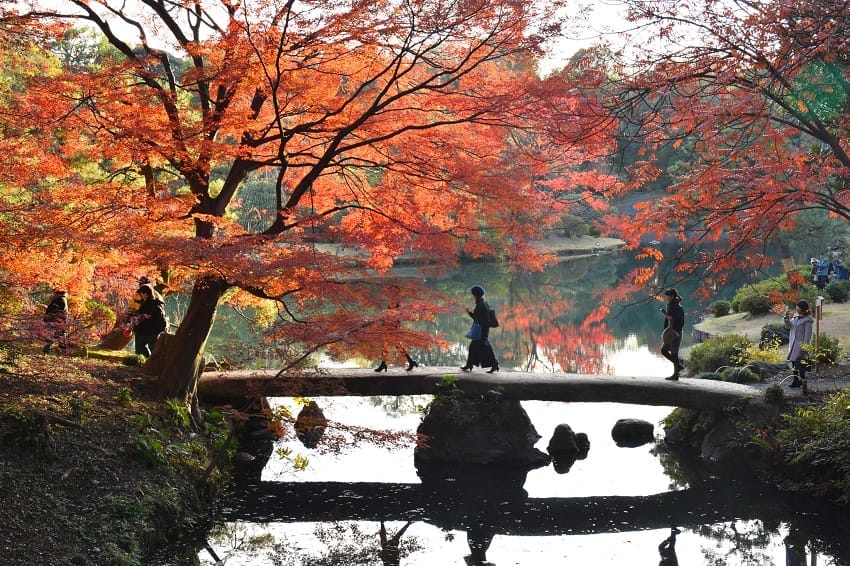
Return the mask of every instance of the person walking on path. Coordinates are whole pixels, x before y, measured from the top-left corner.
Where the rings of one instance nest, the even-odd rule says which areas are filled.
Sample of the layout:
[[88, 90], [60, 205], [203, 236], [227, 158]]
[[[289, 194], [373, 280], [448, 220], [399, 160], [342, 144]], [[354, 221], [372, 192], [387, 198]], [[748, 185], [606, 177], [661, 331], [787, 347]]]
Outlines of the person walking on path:
[[473, 324], [467, 336], [471, 340], [466, 364], [460, 368], [464, 371], [471, 371], [474, 366], [490, 367], [489, 373], [499, 372], [500, 368], [489, 340], [490, 318], [490, 307], [484, 298], [485, 292], [484, 288], [478, 284], [471, 288], [471, 292], [475, 300], [475, 310], [466, 309], [467, 314], [472, 318]]
[[157, 297], [155, 292], [150, 284], [143, 284], [137, 291], [142, 300], [138, 310], [134, 316], [133, 330], [135, 334], [135, 353], [149, 357], [158, 337], [167, 327], [163, 301]]
[[43, 320], [49, 334], [43, 349], [44, 353], [50, 353], [54, 340], [58, 345], [59, 350], [66, 350], [66, 335], [68, 310], [67, 291], [55, 289], [50, 302], [47, 306], [43, 316]]
[[785, 328], [789, 330], [789, 344], [787, 360], [791, 362], [794, 369], [794, 378], [789, 387], [797, 388], [801, 386], [805, 376], [806, 366], [808, 361], [803, 346], [811, 341], [812, 337], [814, 320], [810, 312], [809, 303], [805, 300], [799, 300], [796, 304], [796, 312], [793, 317], [786, 311], [783, 321]]
[[680, 373], [684, 367], [679, 357], [679, 352], [684, 324], [684, 311], [680, 303], [682, 299], [674, 288], [669, 288], [664, 293], [668, 299], [667, 308], [662, 308], [661, 311], [665, 318], [662, 336], [662, 343], [661, 354], [674, 364], [674, 369], [673, 374], [665, 379], [673, 381], [677, 381]]

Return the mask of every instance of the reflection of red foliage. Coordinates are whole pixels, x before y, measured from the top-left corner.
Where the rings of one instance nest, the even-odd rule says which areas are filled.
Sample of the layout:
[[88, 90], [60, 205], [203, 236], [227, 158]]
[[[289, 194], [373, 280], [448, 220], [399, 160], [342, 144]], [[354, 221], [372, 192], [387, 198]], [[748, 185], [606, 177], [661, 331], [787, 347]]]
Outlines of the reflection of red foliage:
[[[609, 312], [607, 307], [603, 306], [593, 309], [580, 324], [565, 323], [558, 320], [575, 309], [566, 299], [536, 297], [534, 301], [516, 303], [504, 308], [500, 316], [510, 323], [506, 325], [513, 331], [514, 351], [527, 351], [527, 359], [521, 362], [522, 366], [529, 369], [541, 364], [556, 370], [580, 373], [607, 373], [604, 364], [604, 347], [614, 341], [614, 336], [609, 332], [605, 321]], [[511, 336], [510, 330], [500, 336]], [[518, 366], [520, 361], [515, 360]]]

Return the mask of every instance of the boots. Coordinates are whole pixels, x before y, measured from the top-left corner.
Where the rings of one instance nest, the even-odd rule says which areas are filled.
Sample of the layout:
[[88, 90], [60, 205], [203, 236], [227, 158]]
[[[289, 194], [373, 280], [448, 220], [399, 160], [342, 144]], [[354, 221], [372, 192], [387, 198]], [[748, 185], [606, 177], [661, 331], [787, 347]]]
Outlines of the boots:
[[387, 366], [384, 360], [382, 360], [377, 368], [374, 369], [375, 372], [382, 372], [380, 371], [386, 372], [387, 370]]
[[405, 369], [409, 372], [420, 365], [408, 355], [407, 356], [407, 360], [408, 364]]
[[798, 388], [802, 386], [802, 382], [799, 377], [798, 375], [794, 375], [793, 381], [792, 382], [789, 386], [789, 387], [794, 388]]

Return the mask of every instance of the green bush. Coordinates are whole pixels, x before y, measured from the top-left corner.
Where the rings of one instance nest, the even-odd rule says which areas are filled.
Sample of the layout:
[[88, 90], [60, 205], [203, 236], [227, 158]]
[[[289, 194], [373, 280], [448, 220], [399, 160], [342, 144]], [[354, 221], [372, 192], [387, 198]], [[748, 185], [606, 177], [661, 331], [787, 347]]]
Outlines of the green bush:
[[562, 215], [561, 224], [562, 235], [566, 237], [576, 237], [574, 238], [582, 237], [588, 234], [588, 225], [586, 221], [580, 217], [569, 214]]
[[747, 349], [754, 343], [749, 339], [739, 335], [727, 335], [723, 336], [714, 336], [692, 348], [688, 358], [688, 369], [693, 375], [702, 372], [714, 372], [719, 368], [725, 366], [736, 366], [745, 362]]
[[705, 371], [694, 376], [695, 379], [700, 379], [720, 381], [736, 383], [754, 383], [760, 381], [759, 376], [749, 369], [745, 367], [725, 367], [715, 372]]
[[842, 356], [843, 352], [838, 339], [830, 337], [824, 333], [819, 333], [817, 347], [814, 342], [803, 345], [804, 351], [808, 353], [809, 359], [818, 364], [827, 366], [836, 365]]
[[850, 280], [840, 280], [829, 283], [824, 290], [826, 295], [833, 303], [842, 303], [846, 302], [850, 293]]
[[850, 396], [850, 391], [845, 391], [832, 396], [822, 406], [798, 408], [794, 413], [784, 416], [784, 424], [777, 432], [780, 451], [786, 462], [802, 469], [809, 481], [839, 493], [842, 500], [846, 501], [850, 500], [850, 476], [846, 472], [850, 467]]
[[774, 384], [767, 388], [764, 392], [764, 399], [766, 403], [774, 405], [782, 405], [784, 401], [785, 397], [784, 391], [782, 387], [778, 384]]
[[788, 291], [787, 283], [782, 280], [788, 278], [783, 276], [778, 278], [761, 281], [757, 283], [744, 286], [737, 290], [732, 301], [732, 307], [735, 312], [746, 312], [755, 315], [768, 313], [778, 304], [782, 302], [781, 296]]
[[732, 306], [731, 302], [724, 300], [719, 300], [712, 303], [709, 307], [709, 311], [716, 317], [720, 317], [728, 315], [731, 312]]
[[754, 383], [759, 381], [759, 376], [746, 367], [727, 367], [720, 372], [721, 380], [723, 381], [737, 383]]

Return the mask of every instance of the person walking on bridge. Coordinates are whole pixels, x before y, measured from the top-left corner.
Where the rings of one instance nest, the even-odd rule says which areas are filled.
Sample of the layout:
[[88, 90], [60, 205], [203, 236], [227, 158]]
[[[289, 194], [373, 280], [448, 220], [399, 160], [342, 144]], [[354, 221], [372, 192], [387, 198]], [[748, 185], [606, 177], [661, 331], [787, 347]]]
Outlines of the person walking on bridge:
[[662, 343], [661, 354], [675, 365], [673, 374], [665, 379], [673, 381], [678, 381], [680, 371], [685, 368], [679, 358], [679, 351], [684, 323], [684, 311], [680, 303], [682, 299], [674, 288], [669, 288], [664, 293], [668, 300], [667, 307], [660, 309], [665, 318], [662, 336]]
[[491, 326], [489, 305], [484, 298], [485, 292], [484, 288], [477, 284], [470, 289], [475, 301], [475, 310], [466, 309], [467, 314], [473, 319], [473, 326], [467, 334], [470, 339], [469, 351], [466, 364], [459, 369], [465, 371], [471, 371], [473, 366], [490, 367], [489, 373], [499, 372], [500, 368], [491, 344], [489, 340], [489, 331]]

